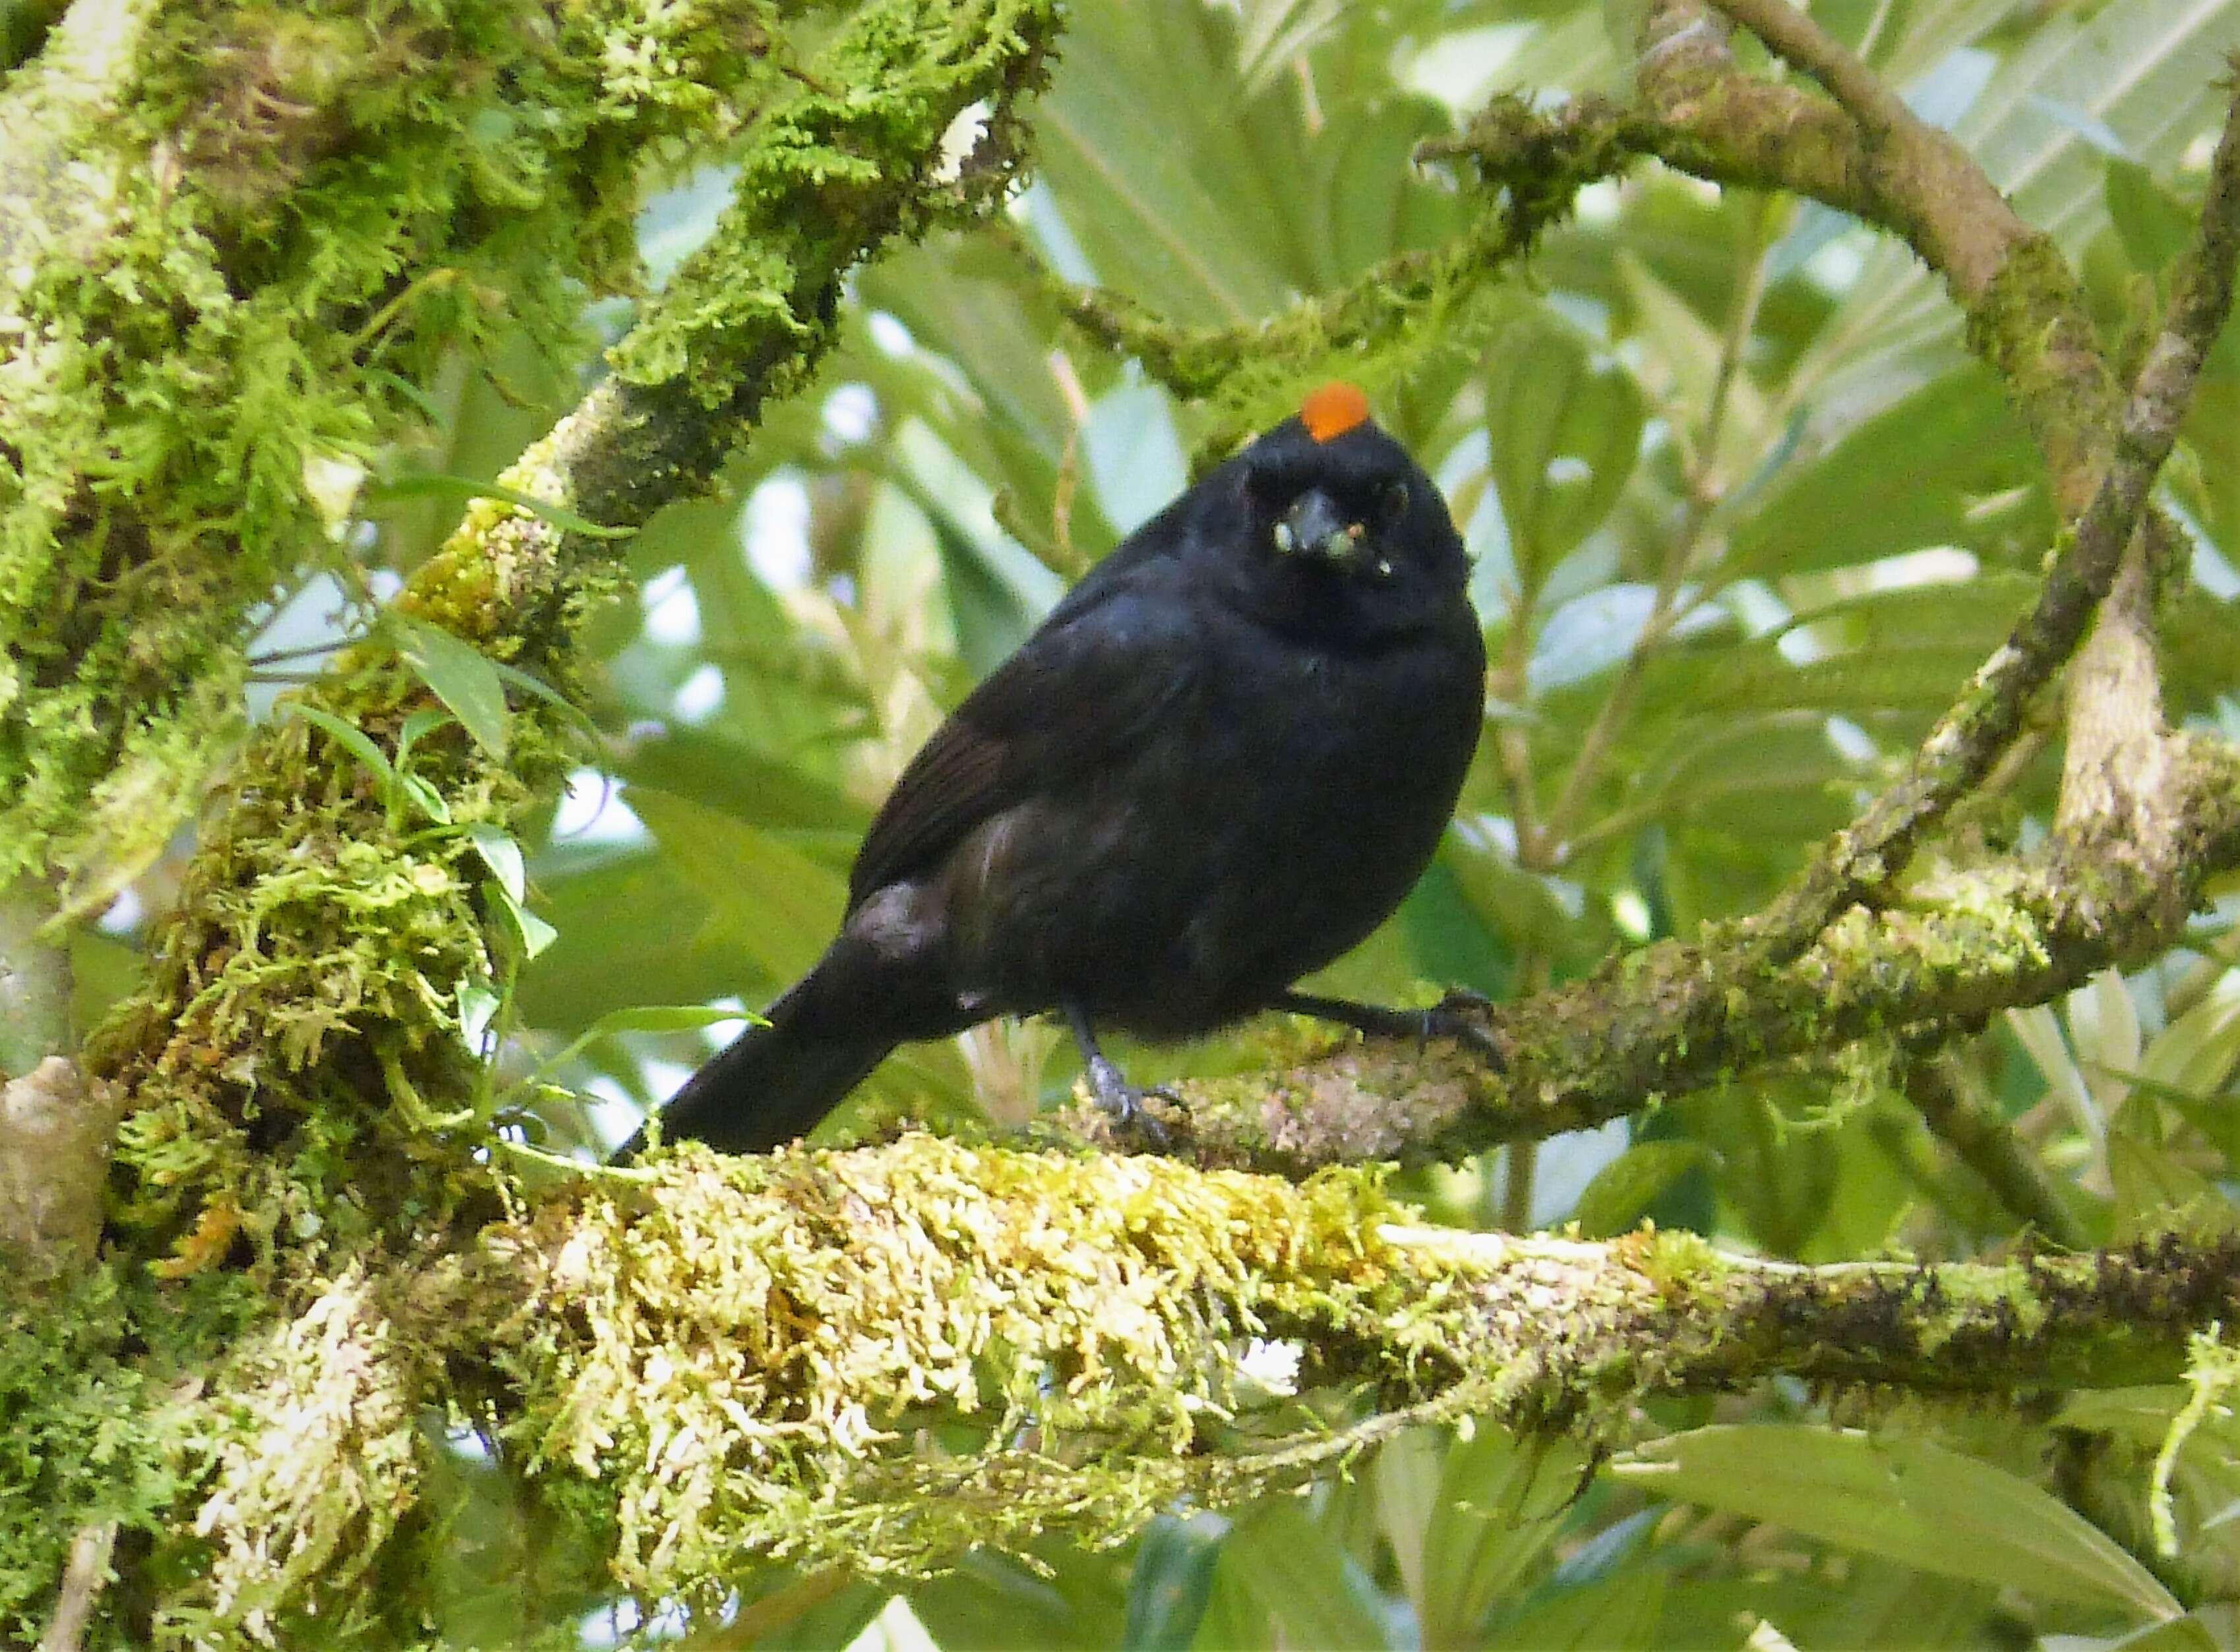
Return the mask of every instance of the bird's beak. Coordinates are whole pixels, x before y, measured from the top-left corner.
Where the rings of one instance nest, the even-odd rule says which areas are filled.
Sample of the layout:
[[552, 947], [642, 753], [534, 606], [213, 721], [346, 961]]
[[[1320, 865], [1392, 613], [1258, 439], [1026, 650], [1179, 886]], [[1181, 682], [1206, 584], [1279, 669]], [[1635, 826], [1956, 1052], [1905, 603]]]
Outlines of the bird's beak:
[[1332, 499], [1320, 489], [1310, 489], [1299, 496], [1275, 528], [1274, 537], [1277, 549], [1286, 553], [1317, 556], [1349, 569], [1362, 562], [1366, 554], [1366, 533], [1362, 524], [1349, 522]]

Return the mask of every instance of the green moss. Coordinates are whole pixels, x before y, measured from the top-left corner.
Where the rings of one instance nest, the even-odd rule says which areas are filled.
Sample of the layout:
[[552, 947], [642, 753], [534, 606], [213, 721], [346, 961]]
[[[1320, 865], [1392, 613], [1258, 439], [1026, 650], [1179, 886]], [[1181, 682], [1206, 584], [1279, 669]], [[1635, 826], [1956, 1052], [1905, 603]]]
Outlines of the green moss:
[[703, 410], [732, 408], [746, 388], [754, 400], [788, 393], [830, 336], [837, 278], [863, 243], [887, 230], [901, 184], [915, 203], [895, 228], [922, 229], [938, 203], [928, 182], [965, 87], [985, 95], [1040, 74], [1037, 40], [1052, 17], [1047, 0], [997, 0], [983, 6], [935, 8], [917, 0], [886, 0], [860, 7], [788, 100], [767, 111], [739, 152], [734, 197], [708, 242], [674, 274], [658, 313], [629, 333], [610, 353], [617, 373], [635, 385], [680, 384]]
[[[150, 982], [91, 1041], [89, 1061], [131, 1089], [139, 1104], [123, 1127], [117, 1152], [118, 1220], [159, 1244], [167, 1234], [181, 1243], [183, 1266], [220, 1262], [237, 1236], [269, 1259], [275, 1241], [334, 1240], [439, 1220], [464, 1186], [443, 1167], [463, 1121], [434, 1116], [478, 1093], [478, 1062], [459, 1036], [458, 989], [503, 978], [503, 916], [490, 906], [486, 871], [463, 828], [510, 820], [537, 783], [554, 779], [566, 756], [535, 713], [520, 712], [509, 768], [496, 764], [452, 724], [415, 746], [415, 770], [448, 799], [451, 827], [394, 815], [374, 777], [325, 733], [293, 721], [257, 747], [230, 803], [211, 820]], [[432, 698], [395, 663], [369, 662], [328, 697], [388, 744], [404, 716]]]
[[422, 420], [413, 393], [449, 351], [482, 352], [502, 327], [563, 358], [577, 353], [581, 291], [626, 289], [636, 280], [630, 220], [647, 154], [726, 135], [779, 75], [763, 58], [769, 8], [749, 0], [602, 0], [550, 17], [509, 0], [428, 0], [401, 9], [348, 0], [285, 5], [163, 7], [130, 61], [129, 93], [111, 117], [75, 128], [57, 157], [87, 201], [48, 201], [74, 228], [10, 274], [0, 341], [13, 356], [0, 380], [0, 883], [40, 866], [66, 872], [70, 905], [93, 907], [155, 853], [184, 814], [213, 757], [234, 745], [243, 627], [257, 605], [330, 553], [307, 472], [338, 461], [364, 463]]
[[1151, 1509], [1217, 1471], [1200, 1453], [1288, 1413], [1246, 1368], [1252, 1342], [1311, 1329], [1319, 1346], [1384, 1347], [1357, 1367], [1315, 1373], [1323, 1382], [1370, 1382], [1397, 1396], [1448, 1384], [1466, 1362], [1450, 1264], [1380, 1236], [1383, 1223], [1404, 1218], [1370, 1171], [1326, 1172], [1301, 1185], [1144, 1158], [976, 1150], [918, 1134], [877, 1149], [729, 1160], [694, 1148], [657, 1160], [655, 1175], [547, 1208], [523, 1240], [543, 1260], [509, 1362], [525, 1409], [512, 1438], [545, 1473], [597, 1483], [610, 1515], [617, 1577], [632, 1589], [705, 1597], [750, 1556], [914, 1571], [950, 1563], [975, 1543], [1011, 1546], [1059, 1521], [1097, 1542], [1125, 1537]]
[[2074, 273], [2051, 238], [2035, 233], [2014, 243], [1983, 294], [1967, 309], [1966, 330], [1969, 346], [1998, 372], [2051, 464], [2057, 496], [2070, 510], [2078, 507], [2097, 477], [2096, 451], [2117, 398]]
[[[522, 702], [503, 766], [450, 727], [417, 746], [416, 769], [448, 804], [448, 828], [400, 813], [346, 749], [298, 723], [259, 738], [210, 822], [150, 981], [92, 1041], [93, 1066], [129, 1087], [137, 1103], [117, 1158], [120, 1220], [143, 1246], [176, 1245], [177, 1267], [211, 1266], [240, 1240], [269, 1266], [277, 1247], [378, 1234], [414, 1240], [490, 1196], [462, 1150], [483, 1135], [479, 1066], [458, 1037], [458, 990], [503, 978], [510, 921], [491, 903], [467, 825], [508, 826], [564, 771], [571, 735], [541, 703]], [[563, 505], [617, 510], [627, 521], [709, 482], [738, 424], [700, 419], [689, 404], [720, 376], [744, 407], [795, 380], [823, 343], [842, 275], [866, 248], [942, 193], [922, 175], [957, 111], [1032, 77], [1050, 9], [1024, 3], [961, 10], [897, 3], [861, 10], [801, 76], [708, 60], [720, 50], [781, 51], [751, 8], [610, 4], [571, 13], [555, 50], [530, 30], [515, 99], [559, 98], [572, 64], [603, 64], [603, 78], [574, 85], [573, 140], [590, 150], [619, 136], [657, 146], [665, 132], [727, 127], [725, 89], [783, 82], [745, 150], [737, 200], [713, 248], [690, 259], [619, 354], [640, 380], [614, 379], [506, 473], [508, 484]], [[610, 549], [507, 503], [483, 499], [409, 585], [397, 607], [565, 685], [582, 624], [621, 580]], [[393, 754], [399, 727], [430, 696], [390, 656], [369, 647], [319, 686], [313, 701]], [[333, 189], [378, 217], [381, 181], [420, 152], [419, 103], [386, 84], [337, 96], [352, 119], [397, 118], [378, 177], [337, 179]], [[468, 24], [517, 33], [503, 13], [463, 8], [363, 45], [384, 61], [472, 61]], [[422, 307], [453, 303], [457, 281], [430, 282], [371, 334], [386, 343]], [[727, 256], [759, 244], [787, 250], [783, 290], [763, 290], [757, 263], [730, 270]], [[326, 176], [319, 161], [288, 197], [291, 223]], [[630, 472], [630, 499], [589, 498], [616, 470]], [[830, 154], [787, 137], [807, 123], [833, 137]], [[837, 189], [850, 196], [852, 216], [826, 214]], [[630, 399], [643, 387], [661, 404], [661, 416]], [[510, 246], [505, 263], [550, 264]], [[665, 442], [690, 457], [653, 460]]]
[[1559, 118], [1536, 114], [1523, 97], [1497, 98], [1461, 141], [1424, 146], [1424, 157], [1468, 157], [1487, 199], [1447, 245], [1387, 258], [1349, 284], [1250, 325], [1198, 330], [1173, 323], [1122, 292], [1075, 286], [1042, 271], [1054, 303], [1075, 324], [1101, 343], [1130, 356], [1179, 397], [1211, 402], [1216, 415], [1201, 456], [1215, 459], [1296, 409], [1302, 384], [1340, 375], [1372, 390], [1397, 386], [1433, 361], [1480, 344], [1496, 316], [1485, 300], [1514, 262], [1528, 255], [1542, 233], [1568, 215], [1582, 186], [1623, 170], [1641, 151], [1619, 121], [1597, 104]]
[[[208, 1469], [207, 1453], [189, 1401], [258, 1306], [243, 1282], [219, 1278], [167, 1288], [110, 1268], [79, 1278], [67, 1293], [19, 1295], [0, 1289], [0, 1641], [29, 1646], [39, 1637], [69, 1547], [81, 1527], [112, 1522], [135, 1543], [174, 1551], [183, 1543], [170, 1522]], [[130, 1609], [111, 1596], [94, 1627], [94, 1645], [121, 1646], [146, 1643], [123, 1616]]]

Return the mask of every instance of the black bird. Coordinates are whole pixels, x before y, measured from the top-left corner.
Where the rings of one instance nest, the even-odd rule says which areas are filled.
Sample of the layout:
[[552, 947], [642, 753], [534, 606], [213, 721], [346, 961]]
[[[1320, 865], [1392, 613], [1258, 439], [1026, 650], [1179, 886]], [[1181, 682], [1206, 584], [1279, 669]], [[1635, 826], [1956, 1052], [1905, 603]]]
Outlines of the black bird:
[[762, 1151], [809, 1130], [900, 1042], [943, 1037], [997, 1016], [1061, 1011], [1070, 1024], [1099, 1103], [1129, 1121], [1141, 1101], [1096, 1041], [1099, 1027], [1165, 1040], [1205, 1033], [1270, 1008], [1309, 1013], [1380, 1032], [1457, 1029], [1438, 1017], [1296, 994], [1291, 983], [1356, 945], [1397, 908], [1433, 855], [1470, 763], [1483, 716], [1484, 657], [1463, 545], [1437, 488], [1402, 446], [1376, 425], [1358, 389], [1332, 383], [1142, 527], [1090, 572], [917, 753], [875, 820], [854, 865], [843, 928], [820, 962], [751, 1029], [696, 1072], [661, 1113], [663, 1137]]

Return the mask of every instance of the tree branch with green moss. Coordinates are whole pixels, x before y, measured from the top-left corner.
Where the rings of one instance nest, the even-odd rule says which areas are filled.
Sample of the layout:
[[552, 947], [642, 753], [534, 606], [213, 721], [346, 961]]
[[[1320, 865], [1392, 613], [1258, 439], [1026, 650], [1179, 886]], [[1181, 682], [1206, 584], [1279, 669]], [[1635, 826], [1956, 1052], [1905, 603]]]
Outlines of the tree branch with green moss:
[[[220, 1381], [255, 1399], [237, 1411], [203, 1522], [216, 1548], [209, 1590], [222, 1614], [255, 1607], [277, 1623], [346, 1605], [350, 1583], [325, 1562], [412, 1522], [437, 1449], [414, 1423], [414, 1404], [441, 1393], [465, 1413], [523, 1482], [591, 1523], [611, 1547], [616, 1582], [639, 1596], [715, 1608], [753, 1561], [913, 1575], [953, 1564], [976, 1546], [1017, 1549], [1051, 1529], [1093, 1544], [1120, 1540], [1177, 1497], [1223, 1505], [1344, 1463], [1404, 1426], [1469, 1415], [1529, 1433], [1575, 1429], [1607, 1446], [1629, 1440], [1637, 1403], [1653, 1396], [1730, 1391], [1776, 1375], [1955, 1395], [2170, 1380], [2184, 1369], [2190, 1334], [2237, 1310], [2235, 1240], [2168, 1237], [2110, 1252], [1930, 1267], [1897, 1262], [1804, 1268], [1721, 1253], [1691, 1234], [1644, 1232], [1608, 1244], [1430, 1229], [1358, 1169], [1291, 1181], [1195, 1169], [1158, 1158], [979, 1150], [918, 1134], [878, 1148], [732, 1159], [688, 1148], [645, 1169], [551, 1187], [465, 1254], [337, 1277], [295, 1323], [236, 1352]], [[305, 1433], [296, 1420], [311, 1413], [347, 1416], [345, 1430]]]
[[[117, 1011], [89, 1047], [92, 1067], [135, 1098], [120, 1162], [132, 1225], [204, 1248], [244, 1236], [262, 1248], [297, 1205], [342, 1200], [379, 1225], [425, 1194], [402, 1163], [488, 1123], [462, 1102], [479, 1093], [477, 1062], [459, 1034], [458, 983], [499, 982], [509, 966], [509, 914], [491, 893], [474, 824], [505, 829], [561, 782], [573, 750], [568, 725], [542, 701], [523, 700], [508, 749], [496, 750], [450, 722], [414, 744], [418, 775], [442, 800], [445, 820], [401, 819], [348, 744], [306, 720], [284, 718], [252, 742], [188, 869], [179, 902], [158, 923], [154, 978]], [[877, 95], [799, 90], [763, 117], [740, 157], [737, 203], [616, 349], [614, 373], [503, 476], [500, 486], [551, 506], [543, 512], [488, 497], [408, 583], [394, 609], [512, 665], [569, 681], [582, 623], [619, 583], [611, 541], [570, 521], [634, 528], [665, 503], [706, 492], [763, 397], [799, 383], [826, 344], [842, 280], [858, 257], [953, 206], [955, 188], [932, 177], [943, 135], [957, 114], [983, 97], [996, 100], [999, 137], [1038, 76], [1050, 8], [1002, 0], [978, 9], [918, 14], [907, 6], [869, 7], [828, 43], [810, 75], [816, 84], [878, 88]], [[301, 702], [364, 733], [390, 757], [416, 710], [437, 709], [425, 683], [389, 647], [350, 651]], [[297, 1148], [329, 1167], [306, 1186]], [[356, 1146], [337, 1161], [334, 1135]]]
[[[1590, 1127], [1770, 1066], [1839, 1049], [1863, 1036], [1920, 1026], [1978, 1027], [2002, 1009], [2050, 1002], [2102, 969], [2141, 962], [2177, 943], [2208, 880], [2240, 866], [2240, 753], [2212, 736], [2186, 736], [2155, 809], [2159, 853], [2125, 831], [2060, 836], [2028, 858], [1927, 870], [1882, 909], [1851, 908], [1797, 958], [1743, 973], [1729, 932], [1715, 931], [1696, 946], [1668, 942], [1613, 958], [1587, 979], [1482, 1012], [1495, 1059], [1466, 1043], [1348, 1037], [1305, 1060], [1239, 1077], [1180, 1082], [1183, 1106], [1163, 1116], [1190, 1153], [1205, 1162], [1303, 1175], [1324, 1165], [1390, 1158], [1412, 1162], [1458, 1160], [1490, 1145]], [[1091, 1109], [1078, 1109], [1070, 1121], [1092, 1140], [1110, 1141], [1110, 1128]]]
[[[2063, 834], [2038, 857], [1929, 878], [1908, 897], [1892, 894], [1921, 836], [1988, 773], [2021, 726], [2031, 697], [2075, 652], [2149, 509], [2149, 495], [2189, 405], [2200, 364], [2229, 312], [2240, 216], [2240, 110], [2217, 149], [2200, 235], [2164, 328], [2110, 434], [2068, 428], [2042, 408], [2042, 430], [2054, 455], [2099, 443], [2108, 456], [2055, 557], [2039, 600], [1917, 752], [1908, 773], [1833, 840], [1774, 905], [1691, 948], [1670, 943], [1614, 961], [1588, 982], [1492, 1009], [1485, 1026], [1498, 1061], [1457, 1045], [1422, 1061], [1402, 1042], [1367, 1041], [1264, 1078], [1185, 1086], [1191, 1141], [1209, 1162], [1297, 1169], [1363, 1157], [1457, 1158], [1499, 1141], [1530, 1140], [1594, 1124], [1776, 1061], [1840, 1046], [1866, 1033], [1957, 1016], [1964, 1024], [2068, 990], [2097, 969], [2140, 960], [2176, 943], [2208, 879], [2237, 863], [2240, 761], [2223, 741], [2159, 734], [2154, 765], [2123, 764], [2122, 810], [2064, 811]], [[1655, 153], [1674, 146], [1663, 122], [1684, 128], [1688, 161], [1728, 152], [1727, 139], [1697, 111], [1728, 108], [1724, 47], [1699, 16], [1650, 54], [1664, 117], [1618, 116], [1592, 103], [1549, 118], [1603, 124], [1615, 141]], [[1943, 225], [1946, 210], [1995, 190], [1950, 139], [1930, 133], [1897, 180], [1956, 167], [1981, 185], [1880, 213], [1899, 225], [1919, 217], [1924, 250], [1969, 241], [1985, 227]], [[1515, 123], [1537, 118], [1504, 104], [1470, 146], [1500, 176]], [[1975, 298], [1986, 303], [2011, 267], [1974, 253], [1966, 266]], [[1917, 183], [1880, 179], [1857, 187], [1863, 210]], [[2060, 354], [2061, 370], [2087, 386], [2099, 383], [2080, 348]], [[2025, 231], [2001, 240], [2008, 257], [2024, 258], [2043, 239]], [[1836, 175], [1872, 174], [1854, 137]], [[2010, 379], [2027, 407], [2041, 376], [2017, 370]], [[2045, 326], [2030, 348], [2045, 351], [2062, 330]], [[1690, 51], [1699, 58], [1683, 79], [1675, 61]]]
[[[118, 1140], [110, 1214], [110, 1262], [43, 1298], [0, 1301], [0, 1406], [49, 1447], [10, 1457], [0, 1514], [0, 1623], [20, 1624], [65, 1568], [71, 1530], [126, 1510], [135, 1605], [264, 1634], [270, 1601], [318, 1580], [341, 1594], [378, 1555], [381, 1422], [397, 1395], [381, 1366], [350, 1366], [352, 1311], [318, 1282], [356, 1276], [384, 1248], [438, 1250], [499, 1209], [500, 1189], [469, 1154], [489, 1138], [486, 1075], [460, 1033], [464, 985], [495, 989], [520, 956], [510, 902], [486, 847], [557, 788], [573, 757], [567, 722], [538, 696], [522, 698], [498, 741], [449, 715], [396, 644], [438, 632], [494, 661], [566, 684], [586, 617], [621, 584], [609, 529], [709, 490], [764, 397], [799, 385], [830, 339], [843, 279], [885, 239], [999, 198], [1017, 162], [1017, 103], [1038, 85], [1056, 11], [1033, 0], [956, 7], [875, 3], [824, 30], [808, 70], [756, 79], [777, 16], [739, 5], [638, 7], [574, 8], [547, 72], [568, 74], [567, 49], [590, 51], [578, 92], [613, 130], [543, 124], [607, 171], [554, 180], [553, 218], [511, 227], [506, 257], [563, 289], [577, 260], [523, 249], [540, 232], [590, 243], [627, 222], [643, 144], [737, 129], [740, 88], [774, 93], [734, 152], [741, 183], [713, 237], [641, 311], [606, 380], [499, 484], [543, 508], [485, 498], [397, 600], [397, 631], [345, 652], [287, 715], [250, 736], [206, 814], [176, 903], [156, 921], [151, 976], [92, 1037], [85, 1062], [131, 1110]], [[102, 670], [103, 637], [130, 639], [150, 681], [196, 681], [165, 649], [160, 622], [196, 626], [204, 690], [230, 703], [246, 641], [241, 603], [324, 530], [297, 457], [270, 475], [269, 514], [184, 542], [114, 510], [80, 521], [74, 463], [103, 445], [48, 411], [102, 417], [97, 394], [77, 402], [0, 404], [20, 492], [0, 492], [0, 556], [11, 556], [10, 666], [40, 649], [80, 651], [43, 672], [83, 716], [20, 695], [0, 709], [94, 743], [43, 766], [48, 790], [11, 791], [6, 849], [90, 876], [118, 863], [56, 838], [40, 822], [130, 802], [133, 830], [168, 833], [171, 795], [92, 793], [130, 768], [121, 749], [147, 731], [210, 747], [211, 723], [149, 709]], [[233, 10], [156, 12], [154, 57], [117, 65], [117, 85], [162, 103], [181, 78], [203, 90], [199, 125], [165, 125], [123, 96], [119, 120], [83, 137], [134, 189], [130, 135], [160, 129], [175, 147], [150, 173], [177, 202], [316, 220], [318, 190], [377, 221], [366, 177], [419, 191], [461, 180], [458, 156], [416, 161], [420, 143], [450, 143], [438, 91], [408, 103], [413, 118], [359, 130], [338, 163], [324, 103], [282, 102], [279, 126], [243, 135], [222, 117], [265, 107], [300, 44], [356, 112], [357, 43], [390, 76], [424, 69], [445, 91], [507, 81], [465, 73], [454, 35], [358, 42], [348, 18], [255, 13], [280, 33], [267, 40]], [[251, 350], [235, 329], [184, 339], [117, 335], [108, 355], [123, 375], [205, 372], [203, 395], [121, 399], [125, 409], [157, 405], [177, 443], [256, 441], [257, 420], [208, 387], [363, 335], [371, 350], [303, 368], [336, 407], [360, 410], [342, 454], [390, 429], [378, 382], [418, 371], [407, 280], [363, 293], [379, 325], [338, 328], [280, 272], [247, 308], [273, 330]], [[326, 1486], [276, 1481], [257, 1463], [232, 1488], [224, 1445], [288, 1358], [329, 1355], [335, 1439], [367, 1455]], [[336, 1549], [324, 1526], [284, 1553], [261, 1554], [262, 1581], [216, 1580], [203, 1541], [269, 1499], [306, 1504], [332, 1492], [377, 1527], [363, 1555]], [[61, 1137], [10, 1091], [0, 1189], [103, 1181], [109, 1116], [78, 1106], [67, 1167], [52, 1159]], [[41, 604], [70, 601], [85, 535], [173, 575], [205, 565], [235, 596], [117, 578], [132, 607], [85, 609], [77, 626], [49, 626]], [[147, 240], [56, 250], [58, 274], [14, 294], [22, 312], [110, 257], [157, 280], [192, 268], [158, 229], [200, 249], [192, 223], [148, 216]], [[958, 177], [940, 176], [941, 141], [960, 114], [985, 102], [986, 137]], [[265, 1362], [187, 1384], [216, 1326]], [[460, 247], [420, 242], [379, 250], [390, 262], [470, 257]], [[274, 402], [302, 443], [317, 442], [318, 420], [300, 398]], [[203, 749], [163, 768], [165, 785], [192, 790], [210, 758]], [[483, 19], [532, 55], [557, 37], [518, 30], [502, 7]], [[159, 1589], [143, 1569], [150, 1545], [184, 1558]], [[110, 1446], [70, 1423], [79, 1405], [97, 1405]], [[144, 509], [198, 510], [183, 489]], [[68, 350], [17, 359], [67, 369]]]

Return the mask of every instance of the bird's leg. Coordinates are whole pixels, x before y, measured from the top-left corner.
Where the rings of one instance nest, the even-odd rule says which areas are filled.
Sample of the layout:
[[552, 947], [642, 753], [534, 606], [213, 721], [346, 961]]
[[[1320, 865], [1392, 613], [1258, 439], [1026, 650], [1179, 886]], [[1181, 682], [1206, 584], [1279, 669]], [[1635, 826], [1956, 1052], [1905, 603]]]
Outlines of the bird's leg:
[[1450, 989], [1437, 1006], [1419, 1010], [1363, 1003], [1350, 1000], [1290, 991], [1279, 996], [1272, 1008], [1350, 1026], [1372, 1036], [1415, 1038], [1421, 1043], [1435, 1037], [1448, 1037], [1470, 1046], [1497, 1067], [1503, 1063], [1502, 1050], [1481, 1022], [1463, 1011], [1483, 1011], [1491, 1001], [1469, 989]]
[[1097, 1106], [1112, 1116], [1117, 1130], [1136, 1135], [1155, 1149], [1163, 1149], [1168, 1144], [1167, 1131], [1142, 1105], [1147, 1094], [1180, 1103], [1180, 1096], [1163, 1088], [1140, 1089], [1129, 1084], [1120, 1069], [1102, 1050], [1088, 1013], [1077, 1002], [1068, 1000], [1062, 1006], [1080, 1053]]

